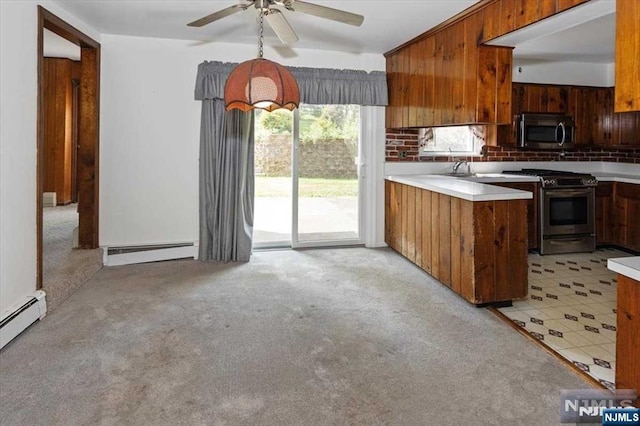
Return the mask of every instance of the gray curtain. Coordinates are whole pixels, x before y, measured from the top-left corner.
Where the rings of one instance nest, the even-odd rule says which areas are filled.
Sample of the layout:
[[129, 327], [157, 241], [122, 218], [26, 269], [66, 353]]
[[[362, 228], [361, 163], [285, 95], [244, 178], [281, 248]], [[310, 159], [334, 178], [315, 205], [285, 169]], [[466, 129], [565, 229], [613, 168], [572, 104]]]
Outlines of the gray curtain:
[[200, 154], [200, 234], [199, 259], [209, 261], [249, 261], [252, 245], [254, 194], [254, 149], [253, 112], [244, 113], [238, 110], [226, 111], [224, 105], [224, 85], [228, 74], [235, 64], [225, 64], [219, 63], [205, 63], [200, 65], [195, 93], [197, 99], [202, 100]]
[[374, 71], [369, 73], [359, 70], [342, 70], [332, 69], [288, 67], [298, 82], [302, 104], [348, 104], [366, 106], [388, 106], [388, 95], [386, 73], [381, 71]]
[[[253, 112], [243, 113], [238, 110], [226, 111], [224, 105], [224, 86], [229, 74], [237, 64], [212, 61], [205, 61], [199, 65], [195, 89], [195, 99], [202, 101], [200, 156], [200, 237], [199, 260], [234, 261], [248, 261], [251, 253], [253, 224], [254, 182], [254, 147]], [[385, 72], [377, 72], [289, 67], [299, 84], [302, 103], [319, 104], [387, 105], [388, 98]]]
[[200, 235], [199, 260], [230, 261], [248, 261], [251, 255], [254, 209], [254, 149], [253, 112], [244, 113], [238, 110], [226, 111], [222, 99], [207, 99], [202, 102], [200, 158]]
[[[300, 89], [300, 102], [308, 104], [349, 104], [367, 106], [388, 106], [388, 95], [386, 73], [381, 71], [366, 72], [359, 70], [343, 70], [318, 68], [288, 67], [296, 79]], [[237, 64], [211, 61], [205, 61], [199, 65], [195, 91], [195, 99], [224, 99], [224, 85], [229, 74]]]

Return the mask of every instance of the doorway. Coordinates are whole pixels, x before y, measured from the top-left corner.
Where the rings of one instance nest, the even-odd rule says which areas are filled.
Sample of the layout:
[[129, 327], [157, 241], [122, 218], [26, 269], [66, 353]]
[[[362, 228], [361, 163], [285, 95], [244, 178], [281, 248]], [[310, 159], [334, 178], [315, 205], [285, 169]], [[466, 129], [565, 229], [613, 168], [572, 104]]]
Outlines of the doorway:
[[361, 244], [361, 224], [359, 160], [360, 156], [360, 107], [356, 105], [303, 105], [293, 112], [280, 110], [269, 113], [262, 111], [256, 112], [256, 199], [254, 229], [254, 248], [279, 247], [291, 247], [296, 248]]
[[38, 111], [37, 134], [37, 213], [37, 289], [43, 289], [43, 197], [45, 190], [45, 174], [48, 169], [45, 155], [46, 97], [48, 95], [45, 91], [48, 86], [44, 54], [44, 34], [47, 30], [78, 46], [80, 50], [79, 69], [75, 78], [69, 81], [69, 96], [76, 99], [75, 107], [70, 108], [68, 116], [69, 123], [75, 119], [78, 124], [74, 130], [69, 126], [69, 140], [74, 145], [64, 157], [77, 164], [64, 172], [70, 176], [65, 182], [65, 192], [69, 197], [69, 203], [77, 199], [78, 224], [77, 245], [78, 249], [95, 249], [99, 248], [98, 233], [98, 195], [99, 109], [100, 55], [100, 44], [39, 5], [38, 10], [38, 42], [37, 46], [38, 70]]

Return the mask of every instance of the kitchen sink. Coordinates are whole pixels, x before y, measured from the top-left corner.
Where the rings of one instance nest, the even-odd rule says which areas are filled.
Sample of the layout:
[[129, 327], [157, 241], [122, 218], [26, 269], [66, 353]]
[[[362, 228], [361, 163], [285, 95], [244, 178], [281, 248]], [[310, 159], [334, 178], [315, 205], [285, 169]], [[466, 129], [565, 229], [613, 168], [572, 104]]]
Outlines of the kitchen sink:
[[450, 173], [446, 173], [442, 174], [445, 176], [458, 177], [474, 177], [478, 176], [474, 173], [458, 173], [448, 172]]

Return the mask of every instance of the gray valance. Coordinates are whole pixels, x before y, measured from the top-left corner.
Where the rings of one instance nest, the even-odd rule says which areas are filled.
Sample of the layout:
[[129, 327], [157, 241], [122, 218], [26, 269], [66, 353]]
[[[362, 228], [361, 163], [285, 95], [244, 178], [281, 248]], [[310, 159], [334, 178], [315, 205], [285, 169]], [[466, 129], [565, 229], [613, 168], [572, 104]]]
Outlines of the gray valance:
[[[379, 71], [368, 72], [359, 70], [345, 70], [299, 67], [288, 67], [296, 79], [300, 89], [301, 102], [308, 104], [350, 104], [368, 106], [384, 106], [388, 104], [388, 96], [386, 76], [385, 72]], [[195, 100], [224, 99], [224, 85], [229, 74], [237, 64], [212, 61], [206, 61], [199, 64], [195, 90]]]

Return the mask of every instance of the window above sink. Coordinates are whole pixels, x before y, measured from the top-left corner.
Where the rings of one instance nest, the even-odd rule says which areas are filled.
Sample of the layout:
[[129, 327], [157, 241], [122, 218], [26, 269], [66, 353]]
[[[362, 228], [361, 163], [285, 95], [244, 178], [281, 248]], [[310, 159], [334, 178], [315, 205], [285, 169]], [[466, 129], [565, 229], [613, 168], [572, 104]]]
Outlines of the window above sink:
[[455, 126], [423, 128], [419, 129], [418, 139], [420, 156], [480, 156], [482, 148], [485, 144], [486, 140], [486, 127], [481, 125], [474, 125], [470, 126]]

